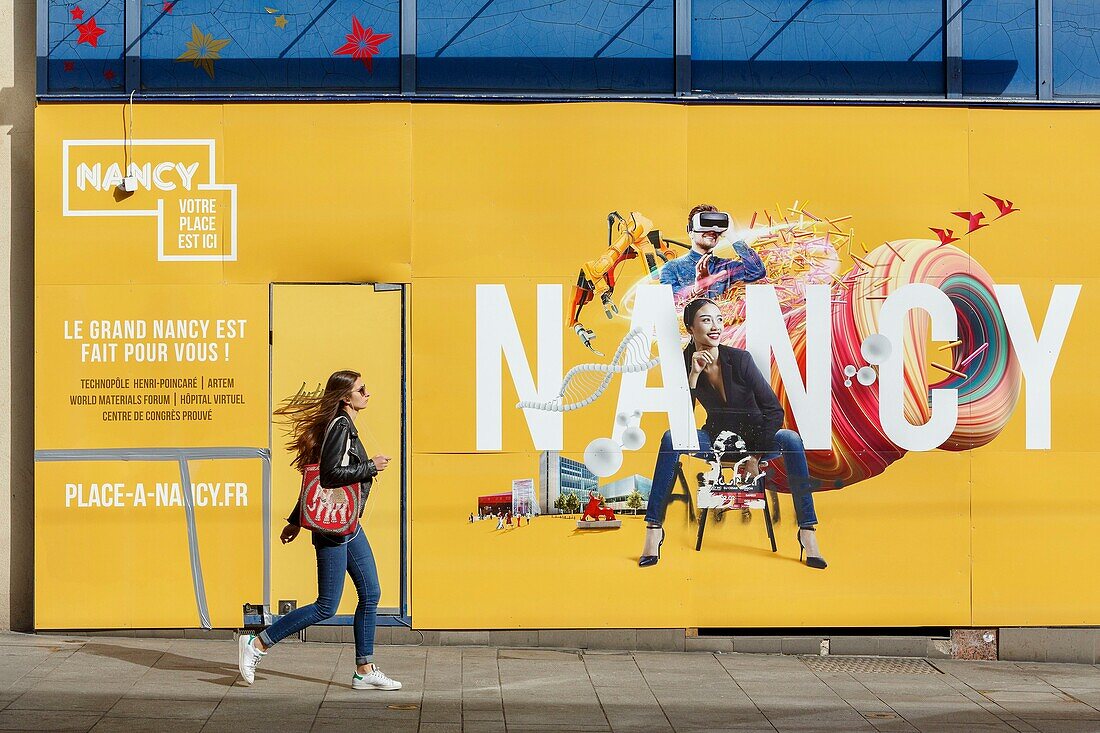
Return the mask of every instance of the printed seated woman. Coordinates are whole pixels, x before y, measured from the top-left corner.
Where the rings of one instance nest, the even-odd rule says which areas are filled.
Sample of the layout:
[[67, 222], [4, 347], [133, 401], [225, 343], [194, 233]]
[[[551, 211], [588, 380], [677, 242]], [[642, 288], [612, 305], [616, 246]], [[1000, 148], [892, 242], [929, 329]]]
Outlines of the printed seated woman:
[[815, 540], [817, 520], [803, 441], [796, 432], [782, 428], [784, 411], [775, 394], [747, 351], [719, 344], [724, 324], [720, 308], [712, 300], [701, 298], [687, 303], [682, 316], [692, 340], [683, 352], [693, 403], [700, 402], [706, 410], [707, 420], [698, 432], [699, 452], [673, 449], [670, 431], [664, 434], [654, 470], [652, 487], [647, 509], [645, 544], [638, 564], [643, 567], [657, 564], [664, 539], [663, 521], [681, 454], [694, 454], [700, 457], [712, 448], [714, 437], [726, 429], [742, 437], [751, 456], [746, 465], [749, 477], [759, 473], [759, 460], [783, 459], [798, 521], [798, 539], [808, 566], [821, 569], [827, 566]]

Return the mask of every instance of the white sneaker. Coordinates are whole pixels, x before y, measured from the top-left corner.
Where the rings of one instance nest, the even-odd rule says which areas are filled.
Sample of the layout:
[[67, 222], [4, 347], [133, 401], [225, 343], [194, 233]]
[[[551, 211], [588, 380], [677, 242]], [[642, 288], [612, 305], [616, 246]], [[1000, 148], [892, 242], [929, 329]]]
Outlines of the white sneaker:
[[266, 653], [260, 651], [254, 647], [252, 642], [256, 638], [255, 635], [247, 635], [242, 633], [239, 637], [238, 642], [239, 650], [238, 663], [240, 674], [248, 685], [252, 685], [254, 681], [255, 670], [257, 665]]
[[391, 691], [401, 689], [402, 685], [401, 683], [390, 678], [376, 666], [371, 672], [365, 675], [354, 673], [352, 684], [353, 689], [362, 690], [380, 690]]

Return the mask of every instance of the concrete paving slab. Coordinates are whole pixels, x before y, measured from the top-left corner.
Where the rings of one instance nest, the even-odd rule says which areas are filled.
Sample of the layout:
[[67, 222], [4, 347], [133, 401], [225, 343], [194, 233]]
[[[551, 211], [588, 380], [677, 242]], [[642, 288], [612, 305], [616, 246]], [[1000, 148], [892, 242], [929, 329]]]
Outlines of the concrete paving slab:
[[675, 730], [659, 708], [651, 709], [622, 708], [608, 709], [605, 705], [605, 712], [611, 731], [646, 731], [652, 733], [662, 732], [667, 733]]
[[462, 701], [462, 710], [464, 714], [470, 711], [483, 711], [496, 710], [503, 711], [503, 702], [499, 699], [490, 699], [468, 698], [464, 697]]
[[[246, 686], [237, 674], [235, 646], [223, 639], [93, 638], [10, 643], [0, 634], [0, 730], [192, 730], [271, 731], [344, 730], [367, 727], [389, 731], [440, 731], [572, 730], [590, 733], [697, 731], [839, 732], [1014, 731], [1019, 733], [1100, 731], [1100, 669], [1090, 665], [936, 660], [940, 674], [849, 673], [830, 670], [815, 671], [796, 656], [605, 650], [568, 651], [461, 647], [378, 647], [379, 664], [406, 686], [394, 693], [354, 691], [349, 683], [355, 655], [351, 643], [297, 643], [281, 645], [259, 670], [255, 686]], [[638, 646], [664, 643], [635, 634]]]
[[1012, 726], [1007, 723], [958, 723], [938, 721], [933, 723], [914, 723], [916, 729], [924, 733], [1019, 733]]
[[270, 733], [275, 730], [284, 733], [290, 733], [294, 731], [309, 731], [313, 726], [316, 716], [312, 715], [297, 716], [265, 717], [232, 715], [220, 714], [216, 711], [201, 730], [205, 733]]
[[205, 718], [200, 720], [174, 719], [141, 719], [114, 717], [104, 717], [91, 729], [93, 733], [197, 733], [202, 730], [206, 722]]
[[44, 688], [37, 686], [17, 698], [6, 706], [5, 710], [79, 711], [105, 713], [121, 698], [122, 692], [108, 689], [101, 692], [85, 688], [76, 690], [53, 686]]
[[140, 698], [122, 698], [111, 708], [106, 713], [106, 717], [122, 717], [154, 720], [159, 719], [192, 719], [206, 721], [218, 706], [216, 701], [168, 700]]
[[587, 647], [587, 630], [565, 629], [554, 629], [552, 630], [539, 630], [538, 635], [538, 646], [565, 649], [582, 649]]
[[487, 646], [489, 643], [489, 631], [441, 631], [439, 639], [440, 644], [448, 646]]
[[1100, 690], [1096, 690], [1088, 688], [1063, 687], [1059, 688], [1061, 692], [1095, 709], [1100, 710]]
[[420, 719], [422, 724], [428, 723], [439, 724], [456, 724], [461, 725], [463, 718], [461, 710], [457, 712], [424, 710], [421, 714]]
[[610, 730], [608, 726], [590, 726], [578, 724], [533, 723], [528, 723], [514, 724], [509, 722], [506, 727], [510, 731], [540, 731], [544, 732], [553, 731], [572, 731], [576, 733], [599, 733]]
[[535, 647], [539, 647], [538, 638], [538, 631], [534, 630], [495, 630], [489, 632], [489, 644], [495, 647], [516, 647], [520, 648]]
[[915, 731], [916, 729], [898, 713], [894, 712], [861, 712], [864, 718], [879, 731]]
[[774, 654], [779, 655], [782, 651], [782, 638], [773, 636], [734, 636], [732, 641], [735, 652], [761, 654]]
[[101, 715], [96, 713], [65, 711], [13, 710], [2, 710], [0, 714], [0, 730], [39, 731], [88, 731], [100, 720]]
[[1100, 692], [1100, 668], [1089, 665], [1057, 665], [1061, 667], [1070, 666], [1077, 668], [1071, 670], [1061, 669], [1038, 671], [1028, 670], [1048, 684], [1061, 689], [1071, 688], [1076, 689], [1087, 689]]
[[637, 649], [637, 632], [633, 629], [590, 629], [587, 633], [587, 648], [592, 649], [617, 650], [630, 650]]
[[[595, 726], [602, 730], [609, 730], [609, 724], [594, 694], [590, 697], [574, 701], [572, 689], [566, 701], [554, 702], [546, 701], [522, 703], [517, 702], [505, 703], [504, 718], [510, 727], [528, 726], [555, 725], [563, 728], [580, 729]], [[470, 719], [470, 712], [464, 711], [464, 722]]]
[[728, 654], [733, 653], [733, 639], [730, 637], [688, 637], [684, 639], [684, 651], [689, 652], [706, 652], [723, 653]]
[[637, 650], [660, 651], [684, 651], [686, 639], [684, 629], [640, 629], [636, 631]]
[[953, 725], [1008, 725], [996, 716], [976, 706], [972, 708], [954, 707], [938, 707], [932, 708], [915, 705], [898, 705], [894, 706], [899, 715], [916, 727], [922, 728], [938, 724]]
[[468, 723], [463, 723], [463, 729], [464, 733], [506, 733], [507, 730], [504, 723], [489, 721], [476, 721]]
[[620, 723], [612, 722], [612, 733], [667, 733], [672, 730], [672, 726], [666, 721], [655, 723], [648, 720], [634, 720], [626, 719]]
[[421, 722], [419, 729], [419, 733], [462, 733], [463, 728], [461, 723], [449, 723]]
[[1073, 720], [1053, 720], [1031, 719], [1027, 721], [1032, 728], [1040, 733], [1096, 733], [1097, 727], [1095, 723], [1091, 721]]

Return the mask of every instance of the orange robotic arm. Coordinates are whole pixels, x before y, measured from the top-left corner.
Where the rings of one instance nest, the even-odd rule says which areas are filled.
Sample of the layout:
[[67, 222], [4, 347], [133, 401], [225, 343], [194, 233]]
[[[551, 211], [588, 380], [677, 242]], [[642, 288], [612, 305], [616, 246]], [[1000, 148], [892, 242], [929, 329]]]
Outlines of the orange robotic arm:
[[595, 336], [593, 331], [584, 327], [580, 320], [581, 311], [587, 303], [599, 296], [607, 318], [612, 319], [619, 311], [613, 299], [617, 269], [622, 262], [642, 255], [648, 277], [657, 282], [660, 265], [677, 255], [660, 236], [659, 231], [654, 229], [652, 221], [634, 211], [626, 219], [618, 211], [608, 214], [608, 247], [601, 256], [582, 264], [575, 288], [569, 324], [588, 348], [599, 354], [591, 343]]

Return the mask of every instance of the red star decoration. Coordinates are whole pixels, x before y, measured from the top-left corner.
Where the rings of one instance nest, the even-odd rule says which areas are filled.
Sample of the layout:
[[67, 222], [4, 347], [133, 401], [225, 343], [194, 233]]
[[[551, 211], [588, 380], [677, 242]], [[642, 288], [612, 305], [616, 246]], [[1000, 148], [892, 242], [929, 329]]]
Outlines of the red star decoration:
[[83, 20], [84, 10], [78, 6], [76, 6], [69, 11], [71, 15], [73, 21], [78, 21]]
[[379, 53], [379, 44], [390, 38], [392, 34], [374, 34], [372, 26], [364, 30], [357, 18], [353, 16], [352, 33], [346, 35], [347, 43], [334, 51], [334, 55], [348, 55], [363, 62], [368, 71], [372, 71], [372, 62], [373, 56]]
[[110, 81], [114, 79], [116, 75], [112, 69], [106, 69], [103, 74], [104, 78], [108, 81]]
[[104, 29], [97, 27], [94, 15], [90, 20], [77, 26], [79, 33], [77, 44], [87, 43], [93, 47], [97, 47], [98, 43], [98, 38], [106, 32]]
[[162, 12], [166, 13], [171, 14], [176, 0], [171, 1], [163, 3]]
[[71, 61], [66, 61], [62, 64], [65, 72], [70, 72], [74, 71], [75, 67], [75, 63]]

